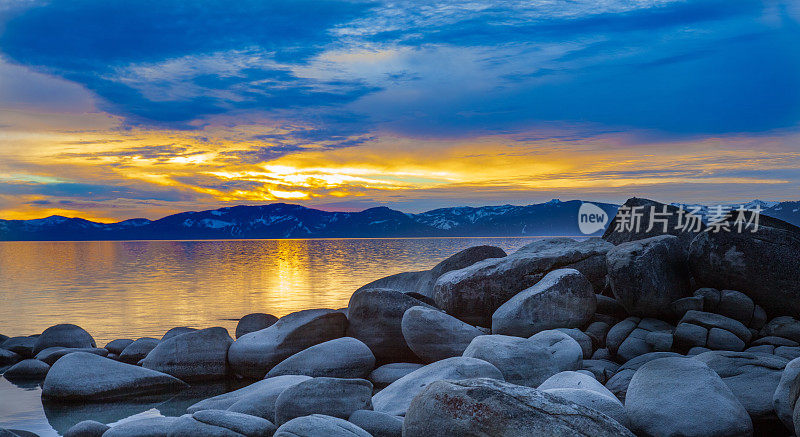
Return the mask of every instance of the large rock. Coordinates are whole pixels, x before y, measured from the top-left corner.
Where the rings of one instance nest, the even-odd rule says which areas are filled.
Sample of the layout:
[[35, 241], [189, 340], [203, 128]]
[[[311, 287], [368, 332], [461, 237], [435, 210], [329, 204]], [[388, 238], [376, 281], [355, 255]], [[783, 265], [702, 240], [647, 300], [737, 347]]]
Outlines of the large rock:
[[[609, 224], [602, 238], [616, 245], [628, 242], [666, 234], [678, 236], [682, 246], [687, 248], [693, 238], [706, 229], [705, 224], [700, 220], [700, 216], [687, 208], [681, 213], [679, 207], [643, 198], [630, 198], [622, 206]], [[639, 227], [635, 226], [637, 216]], [[666, 220], [667, 228], [664, 227], [664, 220]], [[651, 215], [656, 220], [651, 221]]]
[[317, 344], [344, 336], [347, 325], [347, 318], [344, 314], [331, 310], [308, 310], [296, 312], [283, 317], [270, 327], [244, 335], [236, 340], [230, 347], [228, 351], [228, 361], [233, 371], [241, 376], [253, 378], [262, 378], [272, 367], [294, 354]]
[[53, 400], [64, 401], [92, 402], [176, 391], [187, 387], [186, 383], [172, 376], [156, 371], [118, 362], [89, 353], [77, 352], [62, 357], [50, 368], [42, 388], [42, 397]]
[[463, 435], [470, 436], [560, 437], [565, 436], [634, 436], [627, 429], [611, 418], [594, 410], [532, 388], [490, 379], [470, 379], [459, 381], [438, 381], [431, 384], [413, 400], [405, 417], [403, 435], [407, 437], [429, 437]]
[[165, 334], [161, 337], [160, 341], [164, 341], [180, 335], [197, 331], [199, 329], [183, 326], [174, 327], [165, 332]]
[[402, 332], [408, 346], [419, 358], [428, 363], [456, 356], [460, 356], [472, 340], [483, 333], [475, 327], [465, 323], [439, 310], [421, 306], [414, 306], [405, 311], [401, 323]]
[[65, 432], [63, 437], [101, 437], [110, 427], [100, 422], [92, 420], [84, 420], [74, 425]]
[[685, 357], [675, 352], [651, 352], [636, 357], [626, 362], [618, 368], [616, 373], [611, 376], [605, 383], [605, 387], [609, 389], [618, 399], [624, 403], [626, 396], [628, 387], [631, 380], [636, 371], [643, 365], [656, 359], [671, 357]]
[[115, 339], [106, 344], [105, 348], [108, 352], [113, 354], [120, 355], [125, 348], [135, 341], [131, 339]]
[[105, 357], [108, 355], [108, 350], [101, 348], [77, 348], [55, 347], [51, 347], [43, 350], [36, 354], [35, 359], [51, 365], [56, 361], [65, 355], [76, 352], [82, 352], [89, 353]]
[[407, 408], [416, 395], [430, 383], [440, 380], [454, 380], [485, 377], [503, 380], [503, 375], [495, 366], [483, 360], [466, 357], [453, 357], [430, 364], [406, 375], [391, 384], [373, 396], [372, 401], [374, 410], [397, 416], [405, 415]]
[[[764, 327], [761, 332], [761, 336], [779, 337], [791, 340], [796, 343], [800, 343], [800, 321], [790, 316], [779, 316], [769, 321]], [[785, 346], [789, 344], [781, 344]]]
[[630, 421], [631, 430], [640, 435], [661, 436], [751, 436], [753, 432], [752, 421], [746, 410], [721, 378], [705, 364], [698, 360], [674, 357], [658, 359], [646, 363], [637, 370], [630, 382], [625, 402], [626, 413]]
[[15, 364], [6, 370], [3, 374], [4, 377], [9, 380], [41, 380], [45, 378], [51, 366], [42, 361], [35, 359], [26, 359]]
[[12, 351], [4, 349], [0, 349], [0, 367], [5, 366], [12, 365], [24, 359], [22, 356]]
[[796, 358], [787, 363], [782, 373], [778, 384], [774, 392], [772, 401], [775, 413], [787, 429], [794, 430], [792, 415], [799, 396], [800, 398], [800, 358]]
[[369, 433], [374, 437], [402, 437], [403, 420], [402, 418], [384, 413], [370, 410], [358, 410], [349, 417], [348, 421], [356, 425]]
[[492, 316], [492, 333], [527, 337], [544, 330], [559, 328], [580, 328], [587, 324], [595, 313], [596, 305], [596, 298], [591, 284], [585, 276], [575, 269], [559, 269], [550, 272], [540, 281], [533, 286], [517, 294], [499, 307]]
[[275, 403], [278, 397], [283, 391], [292, 386], [311, 379], [307, 376], [295, 375], [285, 375], [261, 380], [240, 389], [203, 400], [188, 407], [186, 412], [193, 413], [204, 410], [226, 410], [261, 417], [273, 422], [275, 415]]
[[597, 393], [617, 400], [616, 396], [593, 377], [580, 372], [570, 371], [564, 371], [553, 375], [546, 380], [538, 387], [540, 390], [559, 389], [580, 389], [593, 391]]
[[292, 419], [313, 414], [321, 414], [346, 419], [355, 411], [365, 409], [372, 409], [372, 385], [369, 381], [362, 379], [353, 379], [318, 377], [294, 385], [283, 391], [277, 399], [275, 406], [275, 424], [280, 425]]
[[612, 245], [599, 239], [592, 239], [577, 241], [567, 238], [555, 238], [537, 241], [504, 258], [488, 259], [459, 270], [452, 271], [441, 276], [434, 287], [434, 298], [437, 305], [448, 313], [470, 324], [489, 327], [492, 322], [492, 315], [498, 308], [516, 294], [536, 284], [549, 272], [563, 268], [573, 268], [581, 272], [597, 289], [601, 289], [606, 275], [605, 255]]
[[689, 278], [685, 250], [677, 237], [670, 235], [662, 235], [645, 239], [623, 243], [609, 251], [607, 255], [608, 276], [613, 294], [629, 314], [641, 317], [672, 318], [671, 302], [690, 295]]
[[9, 337], [0, 344], [0, 348], [13, 352], [19, 355], [23, 358], [31, 358], [36, 354], [32, 353], [38, 337], [38, 335], [34, 336], [29, 336]]
[[505, 380], [514, 384], [536, 387], [552, 375], [567, 370], [579, 370], [582, 365], [582, 351], [580, 345], [573, 339], [564, 333], [550, 330], [538, 333], [529, 339], [502, 335], [485, 335], [477, 337], [473, 340], [464, 352], [464, 356], [480, 359], [490, 363], [501, 371]]
[[351, 337], [344, 337], [318, 344], [295, 354], [280, 362], [267, 373], [267, 377], [271, 377], [283, 375], [305, 375], [313, 377], [355, 378], [364, 378], [373, 370], [375, 363], [375, 357], [369, 348], [363, 342]]
[[229, 347], [233, 342], [226, 329], [219, 327], [214, 327], [182, 334], [161, 341], [142, 361], [141, 366], [147, 368], [169, 374], [185, 381], [211, 380], [224, 378], [228, 375], [227, 354]]
[[70, 324], [59, 324], [48, 328], [37, 338], [32, 352], [34, 355], [47, 348], [52, 347], [83, 348], [92, 348], [96, 347], [94, 339], [88, 332], [76, 325]]
[[392, 289], [406, 293], [416, 293], [429, 298], [433, 298], [434, 287], [438, 278], [445, 273], [467, 267], [485, 259], [506, 257], [506, 253], [499, 247], [485, 245], [467, 248], [445, 259], [430, 270], [400, 273], [379, 279], [363, 286], [359, 289], [380, 288]]
[[784, 315], [800, 316], [800, 278], [797, 274], [800, 269], [800, 228], [772, 219], [767, 222], [761, 222], [757, 232], [751, 232], [752, 228], [739, 232], [734, 225], [730, 232], [706, 232], [697, 236], [689, 245], [688, 257], [691, 269], [697, 284], [702, 287], [737, 290], [749, 296], [771, 316]]
[[760, 306], [755, 304], [750, 297], [738, 291], [730, 290], [719, 290], [711, 288], [700, 288], [694, 292], [694, 296], [703, 299], [701, 311], [716, 313], [737, 320], [747, 326], [755, 329], [759, 329], [763, 328], [766, 322], [766, 313]]
[[367, 379], [373, 383], [374, 389], [380, 390], [397, 380], [410, 373], [423, 367], [423, 364], [415, 363], [389, 363], [378, 367], [371, 372]]
[[783, 371], [789, 360], [772, 355], [756, 354], [744, 352], [720, 351], [711, 351], [696, 355], [693, 358], [706, 364], [719, 375], [750, 415], [754, 423], [767, 422], [777, 419], [773, 405], [773, 396], [779, 384]]
[[128, 421], [115, 425], [103, 434], [103, 437], [168, 437], [170, 428], [180, 418], [172, 417], [146, 417], [148, 418], [137, 419]]
[[715, 350], [743, 351], [752, 338], [752, 332], [740, 322], [736, 320], [717, 314], [690, 310], [681, 319], [674, 333], [675, 344], [678, 349], [685, 350], [695, 347], [702, 347]]
[[225, 435], [255, 437], [269, 437], [273, 435], [277, 428], [273, 423], [266, 419], [240, 413], [218, 410], [203, 410], [195, 413], [190, 416], [183, 416], [181, 421], [173, 424], [170, 429], [170, 436], [192, 436], [211, 435], [220, 436]]
[[312, 414], [312, 415], [296, 418], [289, 421], [280, 426], [273, 437], [372, 437], [370, 434], [357, 426], [345, 420], [335, 417], [319, 414]]
[[237, 324], [235, 335], [237, 339], [246, 334], [270, 327], [279, 319], [273, 315], [262, 313], [252, 313], [242, 317]]
[[627, 427], [628, 421], [624, 406], [616, 397], [602, 395], [595, 391], [585, 389], [573, 388], [552, 388], [541, 390], [545, 393], [556, 396], [566, 400], [602, 413], [612, 418], [620, 424]]
[[617, 356], [620, 362], [626, 362], [640, 355], [658, 351], [654, 350], [654, 345], [647, 341], [648, 336], [654, 333], [666, 333], [671, 335], [674, 328], [673, 326], [660, 320], [649, 318], [641, 319], [637, 317], [630, 317], [613, 326], [608, 332], [606, 339], [606, 345], [610, 353]]
[[421, 301], [396, 290], [387, 289], [361, 288], [351, 296], [348, 307], [348, 314], [349, 326], [346, 334], [365, 343], [372, 351], [379, 362], [394, 361], [415, 361], [417, 358], [407, 344], [402, 331], [402, 319], [405, 312], [411, 307], [418, 306], [431, 307]]
[[135, 364], [144, 358], [159, 344], [160, 340], [150, 337], [144, 337], [134, 341], [134, 342], [125, 347], [119, 355], [119, 360], [126, 363]]

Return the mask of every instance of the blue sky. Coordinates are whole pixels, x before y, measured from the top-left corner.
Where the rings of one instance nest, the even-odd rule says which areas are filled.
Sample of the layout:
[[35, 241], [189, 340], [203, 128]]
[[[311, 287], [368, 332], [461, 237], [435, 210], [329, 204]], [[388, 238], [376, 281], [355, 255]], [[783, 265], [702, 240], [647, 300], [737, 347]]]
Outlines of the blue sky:
[[[223, 1], [16, 1], [0, 6], [0, 83], [0, 131], [7, 139], [0, 149], [8, 158], [0, 167], [0, 211], [44, 213], [40, 206], [65, 201], [91, 206], [73, 212], [105, 217], [235, 203], [293, 199], [306, 204], [402, 205], [410, 209], [460, 202], [475, 203], [531, 202], [566, 196], [618, 201], [637, 193], [669, 200], [728, 201], [742, 195], [793, 199], [800, 179], [797, 136], [800, 107], [800, 4], [790, 1], [721, 0], [481, 1]], [[566, 161], [611, 163], [624, 156], [619, 171], [570, 169]], [[491, 175], [475, 177], [485, 162], [492, 162]], [[108, 164], [106, 169], [92, 171], [92, 162]], [[58, 186], [40, 180], [58, 175]], [[81, 185], [104, 188], [81, 192]]]

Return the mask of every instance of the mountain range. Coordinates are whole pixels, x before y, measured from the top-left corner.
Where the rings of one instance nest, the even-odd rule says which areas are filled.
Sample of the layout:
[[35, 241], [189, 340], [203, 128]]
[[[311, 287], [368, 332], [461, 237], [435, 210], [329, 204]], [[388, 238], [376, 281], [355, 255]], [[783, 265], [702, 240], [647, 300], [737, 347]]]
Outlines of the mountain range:
[[[204, 211], [179, 213], [156, 220], [132, 219], [114, 223], [98, 223], [82, 219], [58, 216], [29, 220], [0, 220], [0, 241], [40, 241], [206, 239], [313, 238], [446, 237], [485, 236], [583, 236], [578, 227], [578, 211], [583, 200], [562, 201], [555, 199], [549, 202], [524, 206], [505, 205], [498, 206], [442, 208], [415, 214], [405, 213], [385, 207], [377, 207], [358, 212], [329, 212], [297, 205], [278, 203], [255, 206], [236, 206]], [[800, 202], [769, 202], [753, 201], [746, 206], [760, 205], [763, 213], [800, 226]], [[620, 205], [592, 202], [612, 217]], [[603, 235], [601, 230], [591, 235]]]

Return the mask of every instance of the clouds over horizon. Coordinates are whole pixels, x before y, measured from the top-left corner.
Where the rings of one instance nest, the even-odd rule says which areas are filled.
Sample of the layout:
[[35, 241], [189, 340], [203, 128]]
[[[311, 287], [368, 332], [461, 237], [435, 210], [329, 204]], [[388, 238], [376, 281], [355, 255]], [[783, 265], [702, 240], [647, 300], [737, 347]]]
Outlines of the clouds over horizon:
[[[800, 179], [797, 139], [800, 117], [800, 54], [793, 48], [800, 39], [800, 5], [786, 0], [495, 1], [406, 1], [292, 0], [224, 2], [51, 0], [15, 2], [0, 11], [0, 150], [7, 158], [0, 168], [0, 212], [56, 204], [89, 201], [100, 201], [95, 193], [119, 193], [109, 204], [130, 202], [127, 212], [135, 211], [144, 194], [166, 211], [193, 205], [280, 199], [333, 204], [344, 201], [419, 205], [465, 199], [523, 199], [517, 192], [531, 190], [530, 199], [565, 192], [620, 197], [627, 187], [645, 187], [653, 193], [705, 193], [680, 187], [734, 184], [724, 196], [751, 191], [740, 187], [756, 183], [762, 192], [785, 197]], [[87, 189], [64, 192], [65, 186], [7, 185], [12, 175], [62, 178]], [[584, 172], [563, 163], [571, 160], [593, 168]]]

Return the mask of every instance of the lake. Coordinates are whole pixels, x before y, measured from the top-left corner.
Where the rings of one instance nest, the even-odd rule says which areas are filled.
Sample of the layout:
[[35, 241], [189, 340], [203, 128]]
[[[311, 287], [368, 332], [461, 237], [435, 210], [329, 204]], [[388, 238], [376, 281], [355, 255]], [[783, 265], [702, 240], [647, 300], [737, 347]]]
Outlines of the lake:
[[[511, 252], [531, 242], [534, 238], [411, 238], [403, 239], [228, 240], [196, 241], [54, 242], [0, 242], [0, 333], [9, 336], [36, 334], [57, 323], [71, 323], [81, 326], [93, 335], [99, 347], [116, 338], [161, 337], [165, 331], [176, 326], [204, 327], [223, 326], [233, 335], [238, 318], [248, 313], [265, 312], [280, 316], [303, 309], [346, 307], [353, 291], [372, 280], [398, 272], [429, 269], [443, 259], [467, 247], [490, 244]], [[42, 435], [56, 435], [81, 420], [93, 418], [109, 423], [134, 415], [179, 415], [194, 401], [231, 389], [227, 386], [213, 385], [193, 388], [193, 392], [152, 405], [126, 405], [109, 412], [110, 408], [64, 408], [41, 405], [39, 385], [16, 385], [0, 377], [0, 427], [30, 430]]]

